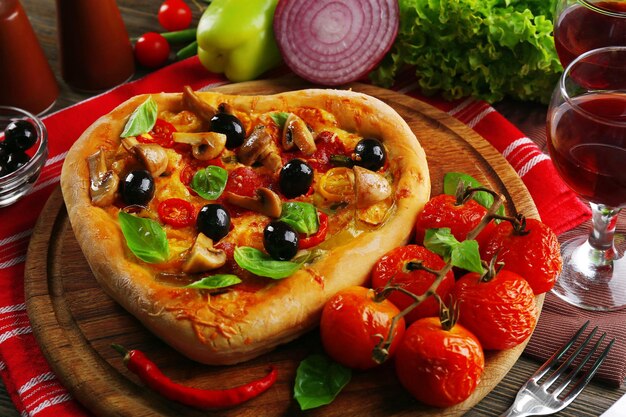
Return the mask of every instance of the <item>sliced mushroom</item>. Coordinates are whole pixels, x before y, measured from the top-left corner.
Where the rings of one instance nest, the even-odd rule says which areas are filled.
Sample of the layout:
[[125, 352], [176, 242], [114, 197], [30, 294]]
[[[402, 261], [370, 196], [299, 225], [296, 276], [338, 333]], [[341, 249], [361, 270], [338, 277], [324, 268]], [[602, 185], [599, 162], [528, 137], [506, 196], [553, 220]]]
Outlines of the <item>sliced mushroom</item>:
[[313, 154], [316, 150], [315, 142], [312, 134], [305, 122], [301, 118], [291, 112], [285, 123], [282, 138], [282, 145], [285, 150], [290, 150], [295, 146], [302, 151], [304, 155], [309, 156]]
[[227, 257], [225, 251], [214, 247], [212, 239], [201, 233], [199, 233], [192, 247], [188, 257], [182, 267], [183, 272], [191, 274], [216, 269], [222, 266], [226, 263]]
[[139, 143], [134, 137], [128, 137], [123, 139], [122, 140], [122, 146], [129, 152], [135, 155], [144, 166], [151, 174], [154, 177], [160, 176], [164, 172], [166, 171], [169, 161], [168, 155], [164, 148], [156, 144]]
[[267, 188], [263, 187], [258, 189], [257, 189], [254, 197], [242, 196], [229, 192], [226, 193], [226, 201], [231, 204], [260, 213], [272, 218], [277, 218], [281, 216], [282, 204], [280, 197], [274, 192]]
[[92, 203], [97, 206], [105, 206], [113, 203], [119, 182], [119, 177], [111, 170], [107, 168], [104, 151], [101, 149], [88, 157], [88, 165], [90, 177], [90, 194]]
[[208, 103], [201, 99], [199, 95], [194, 92], [190, 86], [185, 86], [183, 89], [183, 104], [199, 116], [209, 122], [213, 116], [217, 113], [217, 109], [216, 109]]
[[215, 132], [173, 132], [173, 142], [189, 144], [192, 146], [192, 153], [195, 158], [199, 160], [208, 160], [213, 159], [219, 156], [225, 148], [227, 137], [223, 134]]
[[258, 125], [246, 139], [237, 152], [237, 156], [240, 162], [246, 165], [250, 166], [257, 162], [261, 163], [273, 172], [276, 172], [282, 165], [282, 160], [274, 146], [271, 136], [263, 125]]
[[384, 200], [390, 196], [392, 191], [391, 187], [387, 179], [380, 174], [356, 165], [353, 169], [355, 176], [355, 184], [356, 202], [357, 208], [364, 208], [376, 203]]

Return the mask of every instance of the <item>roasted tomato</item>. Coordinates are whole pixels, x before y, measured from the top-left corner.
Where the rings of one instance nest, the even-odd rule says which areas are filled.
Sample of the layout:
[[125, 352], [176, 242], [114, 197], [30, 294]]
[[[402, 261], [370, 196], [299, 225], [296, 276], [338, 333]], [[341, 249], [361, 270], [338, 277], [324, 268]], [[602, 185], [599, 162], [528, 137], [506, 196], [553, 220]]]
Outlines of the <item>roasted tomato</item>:
[[460, 324], [456, 324], [449, 330], [443, 329], [439, 317], [431, 317], [418, 320], [409, 326], [396, 353], [395, 361], [396, 373], [402, 385], [418, 400], [426, 404], [437, 407], [448, 407], [463, 401], [471, 395], [479, 382], [484, 369], [484, 354], [481, 346], [477, 338]]
[[513, 347], [521, 343], [531, 335], [537, 320], [537, 313], [535, 299], [532, 289], [526, 280], [517, 274], [506, 270], [502, 270], [494, 275], [488, 274], [484, 277], [476, 273], [469, 273], [463, 276], [456, 284], [454, 290], [455, 299], [459, 302], [460, 315], [459, 320], [463, 325], [477, 336], [484, 349], [502, 350]]
[[[362, 370], [374, 367], [378, 365], [372, 358], [374, 347], [381, 341], [381, 337], [388, 337], [392, 320], [400, 311], [389, 301], [384, 299], [380, 301], [375, 300], [375, 294], [373, 290], [358, 286], [353, 286], [345, 289], [334, 295], [324, 306], [320, 326], [321, 339], [326, 352], [336, 361], [348, 367]], [[393, 355], [404, 334], [405, 328], [404, 319], [399, 319], [393, 330], [393, 338], [389, 350], [389, 358]]]
[[537, 219], [525, 219], [519, 215], [515, 225], [508, 221], [504, 221], [496, 226], [480, 249], [481, 258], [487, 262], [497, 255], [497, 261], [504, 263], [504, 269], [515, 272], [528, 281], [536, 295], [549, 291], [554, 285], [557, 277], [560, 273], [562, 268], [562, 260], [560, 254], [560, 248], [557, 237], [549, 227]]
[[[425, 204], [424, 208], [416, 220], [415, 233], [415, 241], [419, 244], [423, 243], [426, 229], [446, 227], [450, 228], [452, 233], [458, 241], [462, 241], [466, 239], [467, 234], [476, 227], [487, 213], [487, 209], [472, 199], [470, 199], [462, 203], [457, 202], [456, 196], [441, 194], [432, 198]], [[476, 239], [480, 246], [485, 237], [488, 236], [494, 225], [491, 221], [481, 232]]]
[[[372, 271], [372, 287], [376, 289], [383, 288], [391, 279], [391, 284], [396, 285], [418, 296], [424, 294], [432, 284], [436, 278], [434, 274], [425, 270], [413, 269], [415, 263], [421, 262], [425, 266], [431, 269], [440, 270], [445, 266], [445, 262], [438, 255], [419, 245], [408, 245], [393, 249], [378, 260]], [[430, 297], [405, 316], [407, 322], [411, 323], [423, 317], [438, 316], [439, 305], [436, 299]], [[452, 272], [448, 272], [437, 288], [436, 292], [442, 300], [446, 300], [454, 287], [454, 276]], [[387, 298], [402, 310], [406, 308], [414, 302], [410, 296], [394, 290]]]

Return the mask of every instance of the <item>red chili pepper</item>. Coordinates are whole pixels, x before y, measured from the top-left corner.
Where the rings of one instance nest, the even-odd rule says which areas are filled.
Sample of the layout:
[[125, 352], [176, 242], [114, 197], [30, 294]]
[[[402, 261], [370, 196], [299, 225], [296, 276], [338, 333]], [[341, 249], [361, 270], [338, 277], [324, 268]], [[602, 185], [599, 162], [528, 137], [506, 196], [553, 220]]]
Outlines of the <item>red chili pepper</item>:
[[130, 371], [138, 375], [143, 382], [156, 392], [171, 400], [190, 406], [198, 408], [225, 408], [235, 406], [256, 397], [271, 387], [277, 379], [277, 370], [272, 367], [269, 373], [264, 377], [246, 384], [231, 388], [218, 390], [193, 388], [178, 384], [163, 374], [159, 368], [139, 350], [128, 350], [116, 343], [111, 346], [124, 356], [124, 363]]
[[185, 200], [177, 198], [171, 198], [163, 201], [158, 205], [157, 210], [160, 219], [165, 223], [178, 228], [189, 226], [195, 219], [195, 210], [192, 204]]
[[322, 212], [318, 212], [319, 225], [318, 230], [315, 234], [307, 237], [301, 237], [299, 240], [299, 249], [305, 249], [310, 248], [316, 246], [324, 240], [326, 236], [328, 227], [328, 216]]

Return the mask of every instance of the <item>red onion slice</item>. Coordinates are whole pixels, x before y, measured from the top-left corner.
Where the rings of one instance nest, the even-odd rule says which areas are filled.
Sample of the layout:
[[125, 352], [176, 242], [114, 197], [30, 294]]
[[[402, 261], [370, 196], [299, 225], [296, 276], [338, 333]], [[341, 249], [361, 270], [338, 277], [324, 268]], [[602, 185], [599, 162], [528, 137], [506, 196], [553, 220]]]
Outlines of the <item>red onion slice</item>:
[[399, 24], [398, 0], [280, 0], [277, 6], [274, 17], [274, 33], [285, 62], [294, 73], [311, 82], [324, 85], [339, 85], [354, 81], [365, 75], [377, 65], [392, 45], [397, 33]]

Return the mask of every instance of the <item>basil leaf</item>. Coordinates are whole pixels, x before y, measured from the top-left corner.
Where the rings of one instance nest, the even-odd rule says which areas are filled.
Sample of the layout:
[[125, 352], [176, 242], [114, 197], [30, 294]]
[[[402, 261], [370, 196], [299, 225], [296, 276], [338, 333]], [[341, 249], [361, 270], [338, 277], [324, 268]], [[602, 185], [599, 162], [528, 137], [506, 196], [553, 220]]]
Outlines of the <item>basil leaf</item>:
[[141, 218], [124, 212], [119, 212], [118, 217], [122, 231], [128, 246], [135, 256], [144, 261], [150, 263], [157, 263], [165, 261], [169, 258], [169, 247], [167, 238], [165, 232], [159, 223], [153, 220], [145, 218]]
[[298, 233], [306, 233], [308, 236], [316, 233], [319, 228], [319, 223], [317, 213], [317, 209], [311, 203], [297, 202], [287, 202], [282, 205], [281, 215], [279, 220], [291, 225]]
[[310, 356], [301, 362], [298, 367], [296, 377], [294, 389], [294, 397], [300, 405], [301, 410], [305, 410], [314, 408], [331, 403], [338, 394], [349, 382], [352, 374], [350, 369], [339, 364], [331, 360], [327, 356], [315, 354]]
[[480, 257], [478, 242], [474, 240], [466, 240], [461, 242], [452, 250], [451, 259], [453, 265], [469, 271], [480, 273], [484, 272]]
[[207, 200], [216, 200], [221, 195], [225, 188], [228, 178], [228, 172], [224, 169], [217, 166], [211, 165], [203, 169], [197, 171], [194, 176], [191, 182], [191, 187], [198, 195]]
[[240, 278], [235, 275], [229, 274], [218, 274], [214, 275], [205, 277], [184, 287], [188, 288], [207, 289], [207, 290], [222, 288], [234, 285], [242, 282]]
[[155, 124], [157, 117], [157, 105], [150, 95], [146, 100], [135, 109], [128, 120], [121, 135], [119, 135], [123, 138], [131, 136], [137, 136], [151, 131]]
[[430, 229], [426, 230], [424, 241], [424, 246], [433, 252], [443, 257], [446, 262], [450, 262], [455, 266], [469, 271], [481, 273], [483, 272], [479, 251], [478, 244], [475, 240], [467, 240], [460, 242], [452, 235], [450, 228], [441, 228], [437, 229]]
[[[462, 173], [451, 172], [444, 175], [444, 193], [450, 195], [455, 195], [459, 182], [463, 181], [466, 187], [468, 186], [474, 188], [483, 186], [480, 182], [469, 175]], [[490, 208], [494, 201], [494, 197], [490, 194], [484, 191], [480, 191], [473, 194], [472, 198], [482, 206], [488, 209]], [[500, 206], [497, 213], [504, 216], [504, 206]]]
[[263, 252], [254, 248], [253, 247], [237, 247], [234, 252], [234, 258], [237, 264], [242, 268], [257, 275], [274, 279], [286, 278], [296, 272], [301, 267], [304, 262], [280, 261], [272, 258]]
[[270, 116], [279, 128], [282, 129], [284, 126], [288, 118], [290, 113], [286, 112], [274, 112], [270, 114]]

